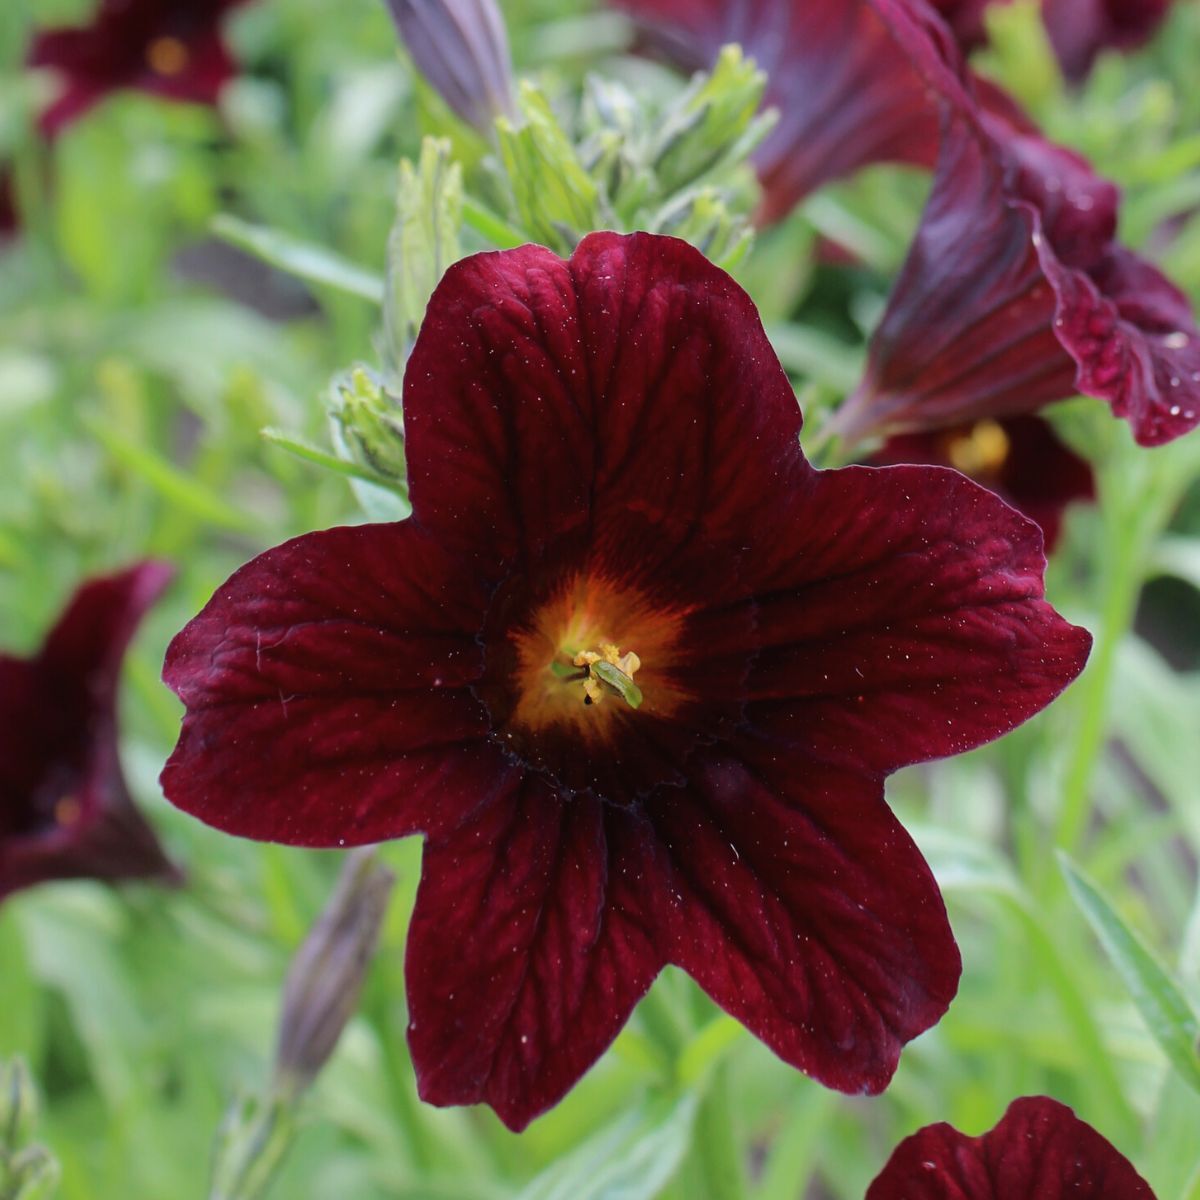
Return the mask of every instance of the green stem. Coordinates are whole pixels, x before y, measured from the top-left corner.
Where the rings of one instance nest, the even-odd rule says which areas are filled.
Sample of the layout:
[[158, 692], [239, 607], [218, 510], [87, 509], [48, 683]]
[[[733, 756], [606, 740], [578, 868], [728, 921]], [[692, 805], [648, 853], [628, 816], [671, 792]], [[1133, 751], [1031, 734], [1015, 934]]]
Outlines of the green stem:
[[526, 235], [480, 204], [468, 197], [463, 198], [463, 216], [465, 223], [499, 249], [510, 249], [524, 244], [530, 240]]
[[1141, 521], [1105, 521], [1110, 535], [1099, 629], [1091, 660], [1079, 684], [1079, 719], [1067, 766], [1054, 843], [1069, 852], [1076, 847], [1084, 831], [1089, 816], [1092, 778], [1104, 745], [1111, 687], [1119, 647], [1131, 625], [1144, 577], [1146, 549]]

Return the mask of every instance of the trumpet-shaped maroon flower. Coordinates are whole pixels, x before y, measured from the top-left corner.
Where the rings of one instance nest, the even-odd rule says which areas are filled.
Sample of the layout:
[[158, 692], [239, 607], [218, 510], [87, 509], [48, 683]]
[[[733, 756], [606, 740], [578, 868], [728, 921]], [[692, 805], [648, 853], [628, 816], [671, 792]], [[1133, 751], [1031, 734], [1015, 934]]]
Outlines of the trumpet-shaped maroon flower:
[[59, 98], [42, 114], [40, 123], [45, 133], [52, 136], [114, 91], [129, 88], [143, 90], [168, 99], [210, 105], [215, 104], [222, 86], [237, 72], [219, 28], [225, 13], [243, 0], [101, 0], [90, 26], [48, 29], [36, 36], [29, 54], [29, 65], [56, 70], [63, 80]]
[[1170, 9], [1171, 0], [1043, 0], [1043, 20], [1052, 46], [1067, 79], [1078, 82], [1086, 77], [1099, 53], [1106, 48], [1132, 50], [1144, 44], [1158, 29]]
[[47, 880], [76, 878], [177, 880], [178, 874], [129, 796], [119, 765], [116, 730], [117, 683], [124, 651], [140, 619], [168, 582], [171, 572], [164, 564], [146, 561], [120, 574], [92, 579], [79, 590], [37, 654], [28, 659], [0, 655], [0, 895]]
[[1050, 424], [1037, 416], [1016, 416], [995, 421], [987, 419], [970, 424], [919, 433], [897, 435], [887, 440], [869, 461], [878, 465], [921, 463], [949, 466], [959, 470], [1012, 504], [1042, 528], [1047, 551], [1058, 542], [1065, 508], [1073, 502], [1093, 499], [1095, 492], [1093, 474], [1089, 463], [1069, 448], [1057, 435]]
[[1075, 1116], [1071, 1109], [1046, 1097], [1026, 1097], [1013, 1102], [997, 1126], [981, 1137], [967, 1137], [945, 1123], [928, 1126], [903, 1141], [868, 1190], [866, 1200], [1066, 1200], [1155, 1200], [1152, 1191], [1127, 1160], [1098, 1132]]
[[637, 18], [655, 46], [686, 70], [710, 66], [722, 45], [736, 41], [768, 76], [765, 104], [778, 110], [779, 120], [757, 151], [756, 161], [765, 196], [759, 216], [766, 223], [784, 217], [801, 198], [827, 183], [872, 163], [892, 162], [934, 165], [939, 133], [937, 105], [932, 98], [928, 69], [958, 58], [949, 29], [919, 0], [640, 0], [612, 0]]
[[1156, 446], [1187, 432], [1200, 422], [1200, 334], [1186, 298], [1154, 267], [1114, 242], [1118, 192], [1075, 153], [1046, 141], [1002, 95], [990, 88], [982, 115], [963, 105], [944, 138], [932, 192], [910, 252], [871, 343], [864, 382], [835, 418], [836, 426], [851, 441], [866, 435], [917, 430], [1031, 412], [1078, 392], [1107, 400], [1115, 415], [1128, 419], [1138, 443]]
[[164, 678], [188, 706], [179, 743], [162, 776], [175, 804], [232, 834], [309, 846], [351, 845], [423, 832], [425, 861], [406, 953], [412, 1050], [421, 1096], [440, 1105], [486, 1101], [515, 1129], [558, 1100], [607, 1047], [664, 964], [675, 963], [784, 1059], [840, 1090], [877, 1092], [888, 1082], [903, 1044], [938, 1020], [956, 990], [960, 963], [938, 890], [919, 853], [883, 801], [882, 776], [905, 764], [961, 751], [1002, 734], [1047, 704], [1082, 667], [1090, 641], [1043, 602], [1041, 534], [1014, 511], [954, 471], [919, 466], [815, 472], [800, 451], [797, 401], [744, 291], [685, 242], [648, 235], [592, 234], [567, 262], [538, 246], [472, 257], [451, 268], [435, 293], [405, 373], [404, 404], [414, 517], [404, 522], [311, 533], [265, 553], [235, 574], [169, 647]]

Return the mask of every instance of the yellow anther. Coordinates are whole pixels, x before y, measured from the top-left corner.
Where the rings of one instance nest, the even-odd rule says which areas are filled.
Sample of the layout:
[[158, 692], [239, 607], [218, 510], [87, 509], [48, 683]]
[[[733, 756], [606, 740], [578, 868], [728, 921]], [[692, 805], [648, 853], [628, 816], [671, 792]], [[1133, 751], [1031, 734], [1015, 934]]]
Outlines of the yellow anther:
[[983, 420], [978, 422], [967, 432], [951, 439], [946, 450], [950, 464], [965, 474], [974, 476], [993, 474], [999, 471], [1007, 459], [1010, 449], [1010, 439], [1002, 427], [994, 420]]

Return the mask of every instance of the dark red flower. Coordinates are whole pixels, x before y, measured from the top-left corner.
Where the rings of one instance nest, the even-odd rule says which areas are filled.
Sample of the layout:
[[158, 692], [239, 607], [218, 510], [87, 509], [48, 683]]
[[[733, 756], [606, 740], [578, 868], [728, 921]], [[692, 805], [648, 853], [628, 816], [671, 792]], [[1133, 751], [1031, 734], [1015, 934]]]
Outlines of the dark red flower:
[[956, 472], [923, 466], [815, 472], [799, 450], [800, 410], [747, 295], [691, 247], [672, 238], [589, 235], [567, 263], [538, 246], [472, 257], [452, 267], [434, 295], [406, 371], [404, 404], [414, 517], [404, 522], [315, 532], [268, 551], [235, 574], [169, 647], [164, 676], [189, 709], [162, 784], [173, 803], [232, 834], [309, 846], [353, 845], [421, 832], [428, 838], [407, 957], [411, 1047], [422, 1097], [438, 1105], [486, 1101], [515, 1129], [557, 1101], [606, 1048], [664, 964], [675, 963], [783, 1058], [839, 1090], [878, 1092], [888, 1083], [903, 1044], [938, 1020], [956, 990], [960, 962], [936, 886], [919, 853], [883, 801], [882, 776], [903, 765], [961, 751], [1002, 734], [1046, 705], [1082, 668], [1090, 641], [1043, 602], [1041, 536], [1032, 524]]
[[988, 109], [981, 114], [967, 101], [945, 135], [932, 191], [914, 242], [870, 345], [864, 382], [835, 418], [835, 426], [851, 441], [866, 435], [924, 429], [1030, 412], [1079, 392], [1107, 400], [1117, 416], [1128, 418], [1138, 443], [1156, 446], [1187, 432], [1200, 422], [1200, 335], [1186, 298], [1155, 268], [1114, 242], [1118, 193], [1079, 156], [1044, 139], [994, 87], [983, 95]]
[[51, 136], [116, 90], [130, 88], [146, 91], [168, 99], [210, 105], [215, 104], [222, 87], [237, 71], [219, 29], [225, 13], [243, 0], [102, 0], [90, 26], [48, 29], [36, 36], [29, 53], [29, 65], [58, 70], [63, 82], [60, 97], [40, 116], [42, 131]]
[[1131, 50], [1145, 44], [1160, 26], [1170, 8], [1171, 0], [1043, 0], [1043, 19], [1054, 51], [1067, 78], [1077, 82], [1087, 77], [1099, 52], [1107, 48]]
[[1096, 493], [1091, 465], [1062, 442], [1049, 423], [1036, 416], [1017, 416], [936, 430], [893, 436], [869, 460], [876, 465], [921, 463], [952, 466], [987, 487], [1041, 526], [1048, 551], [1058, 542], [1065, 507], [1074, 501], [1092, 499]]
[[134, 806], [121, 773], [116, 736], [117, 685], [123, 653], [142, 615], [160, 594], [172, 574], [164, 563], [144, 562], [121, 573], [92, 580], [80, 588], [37, 654], [29, 659], [0, 657], [0, 896], [45, 880], [74, 878], [178, 880], [178, 872], [164, 854], [155, 835]]
[[1075, 1116], [1071, 1109], [1046, 1097], [1027, 1097], [1014, 1101], [998, 1124], [981, 1137], [967, 1137], [945, 1123], [928, 1126], [903, 1141], [868, 1190], [866, 1200], [1136, 1200], [1155, 1200], [1151, 1189], [1130, 1164], [1104, 1137]]
[[755, 156], [765, 196], [759, 218], [766, 223], [784, 217], [801, 198], [825, 184], [875, 162], [895, 162], [934, 165], [939, 133], [937, 104], [931, 100], [928, 71], [957, 61], [957, 52], [946, 26], [919, 0], [643, 0], [611, 0], [637, 18], [655, 46], [686, 70], [710, 66], [722, 45], [737, 41], [768, 76], [765, 104], [778, 110], [779, 120]]

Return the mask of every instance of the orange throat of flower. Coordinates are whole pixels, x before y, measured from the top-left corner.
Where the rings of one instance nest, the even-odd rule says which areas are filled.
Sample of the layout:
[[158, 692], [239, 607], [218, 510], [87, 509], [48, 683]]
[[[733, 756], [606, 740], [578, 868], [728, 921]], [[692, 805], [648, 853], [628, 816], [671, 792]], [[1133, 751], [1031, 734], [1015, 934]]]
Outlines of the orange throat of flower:
[[614, 736], [621, 723], [644, 715], [670, 716], [687, 697], [670, 678], [670, 667], [679, 660], [677, 645], [683, 613], [658, 611], [641, 596], [597, 578], [582, 576], [558, 591], [534, 612], [529, 624], [511, 634], [516, 656], [516, 704], [511, 717], [512, 726], [531, 735], [555, 726], [565, 727], [586, 741]]

